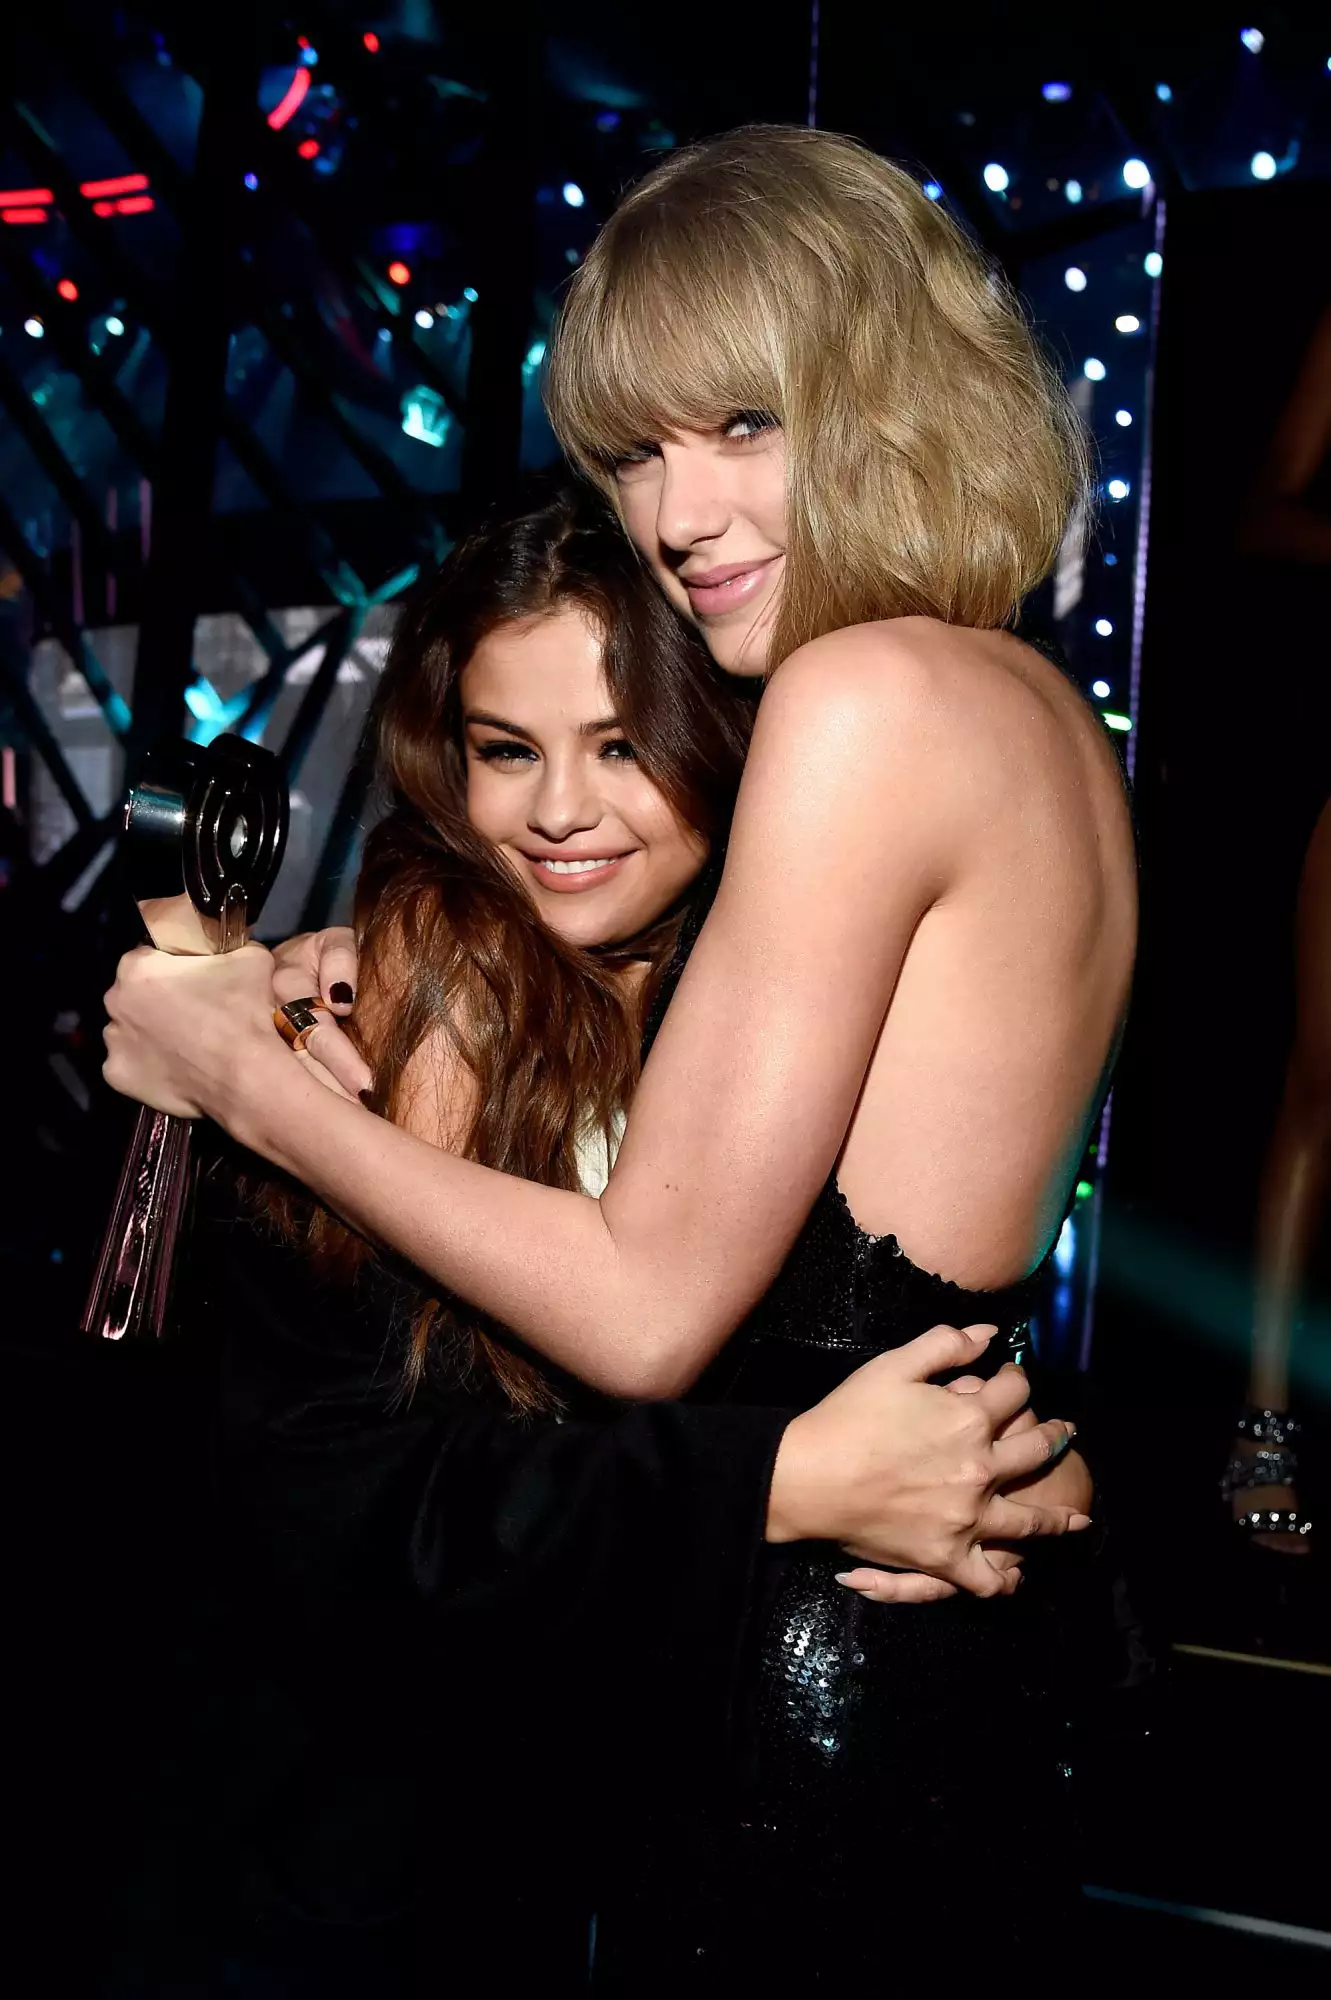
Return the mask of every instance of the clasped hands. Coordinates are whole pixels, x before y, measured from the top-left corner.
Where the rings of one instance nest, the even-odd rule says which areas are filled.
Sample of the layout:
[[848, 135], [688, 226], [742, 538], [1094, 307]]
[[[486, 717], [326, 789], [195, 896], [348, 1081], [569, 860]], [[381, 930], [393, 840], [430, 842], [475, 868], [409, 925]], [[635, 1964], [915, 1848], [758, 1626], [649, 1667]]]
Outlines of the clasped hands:
[[[778, 1453], [769, 1503], [768, 1540], [830, 1540], [867, 1566], [845, 1572], [842, 1581], [874, 1601], [922, 1603], [964, 1591], [987, 1597], [1011, 1592], [1020, 1580], [1022, 1542], [1088, 1527], [1092, 1484], [1083, 1461], [1067, 1448], [1072, 1427], [1031, 1413], [1025, 1376], [1009, 1364], [988, 1382], [970, 1374], [942, 1389], [930, 1376], [976, 1366], [994, 1329], [938, 1327], [866, 1364], [821, 1403], [790, 1422]], [[118, 1092], [182, 1118], [212, 1117], [247, 1144], [279, 1065], [298, 1063], [338, 1095], [353, 1098], [371, 1082], [369, 1070], [332, 1015], [347, 1012], [357, 962], [351, 933], [334, 931], [291, 940], [274, 954], [255, 944], [216, 958], [179, 958], [145, 947], [125, 955], [107, 997], [105, 1080]], [[320, 993], [332, 1010], [300, 1054], [289, 1049], [272, 1026], [273, 1006]]]

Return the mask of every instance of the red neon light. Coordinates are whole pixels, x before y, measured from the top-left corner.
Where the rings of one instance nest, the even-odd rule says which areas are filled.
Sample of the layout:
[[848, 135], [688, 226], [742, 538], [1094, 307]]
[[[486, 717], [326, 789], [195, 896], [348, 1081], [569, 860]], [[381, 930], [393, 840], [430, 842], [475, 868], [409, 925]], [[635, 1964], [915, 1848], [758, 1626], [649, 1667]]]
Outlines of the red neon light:
[[381, 45], [379, 36], [373, 31], [366, 31], [362, 37], [363, 45], [369, 53], [378, 53]]
[[0, 192], [0, 207], [38, 205], [50, 206], [54, 200], [54, 193], [48, 188], [27, 188]]
[[302, 64], [296, 70], [286, 92], [280, 101], [267, 116], [267, 122], [271, 129], [280, 130], [289, 122], [309, 91], [311, 78], [309, 69]]
[[395, 285], [404, 286], [410, 281], [411, 275], [410, 267], [404, 262], [400, 260], [395, 260], [387, 266], [387, 275]]
[[26, 207], [0, 209], [0, 221], [10, 225], [43, 223], [49, 219], [48, 211], [42, 208]]
[[155, 208], [154, 198], [149, 195], [140, 195], [116, 201], [114, 205], [116, 214], [127, 215], [150, 212]]
[[318, 156], [320, 149], [320, 143], [315, 138], [307, 138], [300, 143], [297, 149], [299, 155], [302, 159], [311, 160]]
[[297, 37], [298, 46], [303, 50], [307, 49], [311, 46], [308, 37], [301, 35]]
[[68, 278], [63, 278], [58, 281], [56, 289], [61, 298], [70, 302], [76, 301], [79, 296], [78, 288], [75, 282]]
[[148, 175], [141, 173], [133, 173], [106, 179], [88, 181], [80, 184], [80, 190], [88, 199], [132, 194], [144, 191], [149, 187]]
[[94, 214], [100, 217], [108, 217], [116, 212], [116, 204], [111, 201], [95, 201], [93, 205]]

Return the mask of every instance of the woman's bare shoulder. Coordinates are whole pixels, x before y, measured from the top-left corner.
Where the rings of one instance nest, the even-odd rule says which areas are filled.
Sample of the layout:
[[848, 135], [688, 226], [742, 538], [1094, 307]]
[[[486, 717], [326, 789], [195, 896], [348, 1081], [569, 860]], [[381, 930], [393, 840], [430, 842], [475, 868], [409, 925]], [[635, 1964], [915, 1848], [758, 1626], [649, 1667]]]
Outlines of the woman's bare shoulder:
[[1007, 732], [1048, 721], [1040, 712], [1070, 702], [1086, 707], [1066, 677], [1033, 648], [1008, 633], [954, 626], [920, 615], [844, 627], [804, 644], [774, 671], [761, 711], [774, 724], [779, 718], [792, 728], [809, 727], [825, 716], [832, 725], [910, 731], [918, 742], [992, 737], [994, 722], [1005, 716]]

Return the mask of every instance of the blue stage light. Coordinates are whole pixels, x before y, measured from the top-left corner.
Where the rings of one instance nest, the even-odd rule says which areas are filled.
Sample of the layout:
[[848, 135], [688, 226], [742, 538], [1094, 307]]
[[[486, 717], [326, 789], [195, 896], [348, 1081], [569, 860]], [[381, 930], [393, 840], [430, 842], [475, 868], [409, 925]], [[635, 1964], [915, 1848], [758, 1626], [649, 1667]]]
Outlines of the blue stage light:
[[585, 197], [583, 190], [576, 182], [568, 181], [563, 185], [562, 192], [564, 201], [571, 207], [580, 208], [584, 205]]
[[401, 398], [401, 428], [405, 434], [419, 441], [438, 447], [445, 443], [450, 426], [451, 418], [442, 396], [431, 388], [421, 385], [406, 391]]
[[1112, 550], [1104, 553], [1102, 560], [1104, 567], [1113, 567], [1117, 566], [1119, 558]]
[[984, 166], [982, 177], [985, 185], [991, 192], [1000, 193], [1006, 191], [1010, 184], [1010, 178], [1005, 168], [1000, 164], [992, 162]]
[[1097, 699], [1104, 699], [1109, 697], [1112, 691], [1109, 683], [1102, 679], [1097, 679], [1092, 684], [1091, 692]]
[[35, 316], [25, 319], [24, 330], [32, 338], [39, 339], [44, 337], [45, 329], [43, 321]]
[[1087, 287], [1088, 282], [1086, 274], [1080, 267], [1072, 266], [1065, 270], [1064, 281], [1067, 288], [1076, 293], [1083, 292]]
[[478, 300], [478, 293], [475, 287], [468, 286], [464, 288], [463, 294], [463, 298], [470, 303], [475, 304]]
[[244, 177], [244, 185], [250, 191], [257, 191], [259, 184], [259, 180], [258, 175], [251, 171], [246, 173]]
[[1138, 333], [1141, 329], [1141, 322], [1138, 316], [1130, 313], [1117, 315], [1114, 322], [1116, 330], [1121, 334], [1130, 335]]
[[933, 180], [928, 180], [923, 183], [922, 191], [931, 202], [936, 202], [941, 199], [943, 191], [940, 184]]
[[1112, 636], [1114, 629], [1112, 621], [1105, 617], [1101, 617], [1094, 622], [1094, 630], [1096, 635], [1105, 638]]
[[1069, 101], [1073, 95], [1072, 86], [1065, 82], [1047, 82], [1042, 87], [1041, 93], [1044, 100], [1051, 103], [1061, 103]]
[[1256, 54], [1260, 53], [1264, 47], [1265, 39], [1263, 32], [1255, 27], [1245, 27], [1240, 32], [1240, 39], [1245, 48], [1251, 53]]
[[1130, 484], [1127, 480], [1120, 478], [1112, 478], [1107, 482], [1106, 491], [1110, 500], [1121, 501], [1129, 497], [1131, 489]]
[[1076, 205], [1083, 200], [1083, 188], [1079, 180], [1072, 178], [1066, 181], [1064, 187], [1065, 196], [1069, 203]]
[[231, 729], [240, 718], [248, 703], [249, 689], [243, 689], [228, 701], [221, 698], [206, 677], [200, 676], [184, 691], [184, 702], [194, 719], [187, 731], [190, 740], [205, 745], [211, 743], [215, 737]]
[[1125, 184], [1134, 191], [1144, 189], [1150, 184], [1152, 177], [1150, 169], [1146, 162], [1134, 156], [1123, 163], [1122, 177]]
[[596, 129], [604, 133], [616, 130], [620, 123], [620, 112], [613, 110], [607, 110], [600, 113], [596, 119]]
[[416, 311], [414, 318], [416, 326], [425, 331], [434, 325], [434, 315], [426, 308], [421, 308]]
[[1171, 86], [1167, 83], [1160, 82], [1155, 85], [1155, 95], [1159, 101], [1166, 104], [1172, 101], [1173, 94]]
[[125, 333], [125, 325], [123, 321], [117, 314], [107, 315], [105, 322], [105, 329], [108, 335], [119, 337]]
[[1163, 269], [1163, 256], [1159, 251], [1153, 250], [1145, 254], [1143, 261], [1143, 267], [1146, 274], [1153, 279], [1159, 278]]
[[1268, 181], [1274, 178], [1277, 172], [1277, 163], [1272, 153], [1262, 150], [1253, 155], [1250, 164], [1250, 170], [1254, 178], [1260, 181]]
[[1107, 371], [1104, 362], [1094, 357], [1088, 357], [1083, 364], [1083, 375], [1092, 382], [1099, 382], [1105, 379]]
[[1115, 414], [1115, 420], [1118, 426], [1124, 428], [1130, 427], [1133, 421], [1132, 413], [1125, 409], [1118, 409]]

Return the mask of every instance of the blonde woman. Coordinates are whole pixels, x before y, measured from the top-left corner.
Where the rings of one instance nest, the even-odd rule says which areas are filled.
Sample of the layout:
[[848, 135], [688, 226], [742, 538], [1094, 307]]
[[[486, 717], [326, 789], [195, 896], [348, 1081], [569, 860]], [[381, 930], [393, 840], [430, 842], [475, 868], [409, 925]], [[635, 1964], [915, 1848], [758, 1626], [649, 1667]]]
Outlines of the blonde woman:
[[[1015, 1338], [1100, 1098], [1127, 1001], [1135, 934], [1134, 849], [1117, 765], [1094, 716], [1059, 671], [1004, 629], [1051, 562], [1086, 473], [1077, 423], [1010, 297], [909, 177], [850, 141], [801, 129], [755, 128], [675, 156], [627, 196], [572, 284], [552, 353], [549, 408], [567, 452], [610, 492], [640, 556], [725, 670], [768, 678], [712, 912], [684, 933], [617, 1163], [601, 1199], [532, 1185], [438, 1153], [318, 1083], [271, 1034], [271, 961], [255, 952], [196, 968], [127, 964], [114, 997], [116, 1085], [175, 1111], [209, 1113], [355, 1223], [593, 1385], [634, 1400], [697, 1393], [807, 1406], [859, 1362], [939, 1320], [994, 1322]], [[1049, 1939], [1062, 1885], [1042, 1615], [1019, 1596], [980, 1602], [982, 1548], [910, 1593], [951, 1599], [920, 1612], [899, 1577], [803, 1544], [762, 1557], [748, 1664], [733, 1692], [733, 1752], [707, 1795], [660, 1805], [645, 1861], [601, 1921], [598, 1978], [630, 1995], [770, 1988], [974, 1956], [990, 1976], [1020, 1939]], [[347, 939], [300, 940], [284, 960], [282, 998], [355, 977]], [[1085, 1468], [1067, 1458], [1041, 1481], [1050, 1497], [1085, 1502]], [[322, 1054], [351, 1087], [366, 1081], [327, 1031]], [[998, 1725], [996, 1754], [976, 1758], [976, 1729]]]

